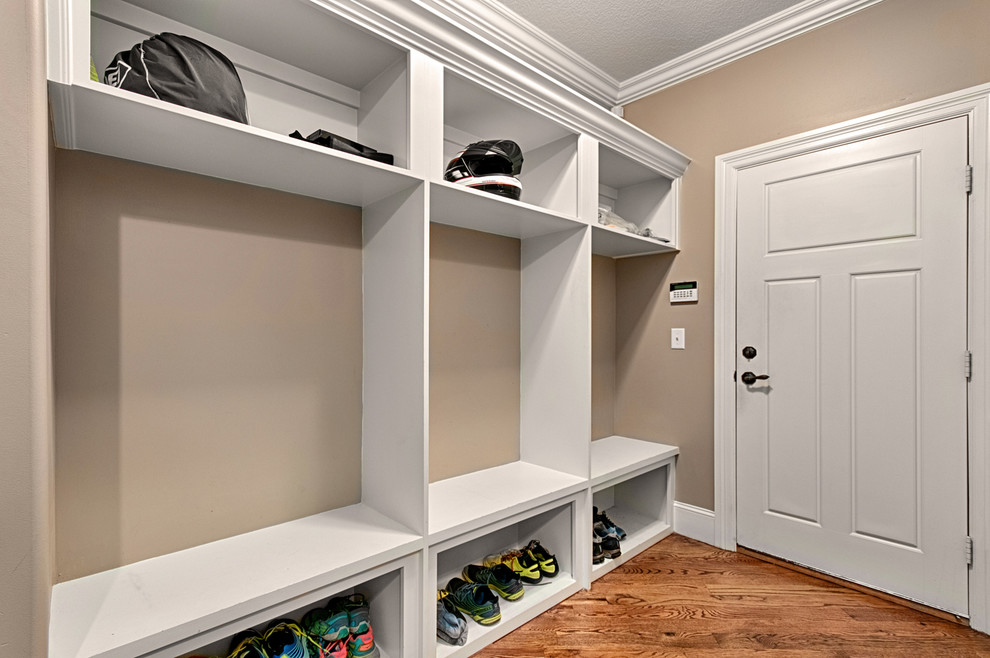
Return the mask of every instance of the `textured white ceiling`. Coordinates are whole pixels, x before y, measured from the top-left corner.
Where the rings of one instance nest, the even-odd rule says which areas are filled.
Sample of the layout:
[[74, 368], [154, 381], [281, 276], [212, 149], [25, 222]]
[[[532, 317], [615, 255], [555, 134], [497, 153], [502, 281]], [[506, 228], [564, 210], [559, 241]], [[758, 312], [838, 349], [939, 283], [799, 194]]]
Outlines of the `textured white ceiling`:
[[503, 5], [619, 81], [624, 81], [792, 6], [805, 0], [509, 0], [497, 0]]

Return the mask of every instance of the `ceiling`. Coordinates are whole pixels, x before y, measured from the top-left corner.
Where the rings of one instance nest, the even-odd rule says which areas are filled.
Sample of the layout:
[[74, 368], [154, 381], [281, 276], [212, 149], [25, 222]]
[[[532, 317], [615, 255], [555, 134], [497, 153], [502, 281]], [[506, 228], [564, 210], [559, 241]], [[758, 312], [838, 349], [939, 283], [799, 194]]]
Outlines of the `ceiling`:
[[627, 80], [800, 3], [805, 0], [624, 0], [608, 2], [597, 0], [496, 0], [500, 4], [517, 14], [619, 82]]
[[873, 5], [882, 0], [419, 0], [500, 48], [593, 101], [607, 107], [620, 106]]

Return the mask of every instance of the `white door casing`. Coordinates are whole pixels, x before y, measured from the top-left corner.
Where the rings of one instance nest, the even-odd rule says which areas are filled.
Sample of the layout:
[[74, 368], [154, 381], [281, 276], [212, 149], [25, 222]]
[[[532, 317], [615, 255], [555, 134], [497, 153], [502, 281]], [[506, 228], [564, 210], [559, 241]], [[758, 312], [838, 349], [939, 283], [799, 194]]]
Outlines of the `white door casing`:
[[990, 627], [990, 483], [990, 390], [987, 375], [990, 370], [990, 255], [988, 155], [990, 148], [990, 84], [982, 85], [716, 157], [716, 188], [715, 367], [714, 371], [715, 403], [715, 544], [730, 550], [736, 548], [736, 387], [733, 376], [739, 358], [736, 348], [736, 275], [737, 195], [739, 175], [751, 167], [956, 117], [964, 117], [969, 126], [969, 161], [973, 169], [972, 191], [969, 197], [968, 330], [973, 366], [968, 395], [969, 449], [968, 525], [973, 542], [973, 561], [968, 573], [970, 626], [986, 632]]
[[737, 218], [737, 351], [750, 344], [758, 351], [753, 359], [738, 358], [737, 370], [769, 372], [769, 380], [737, 384], [737, 543], [960, 615], [968, 615], [966, 558], [966, 380], [961, 366], [966, 348], [966, 269], [967, 195], [963, 182], [968, 152], [967, 120], [957, 118], [748, 168], [739, 174]]

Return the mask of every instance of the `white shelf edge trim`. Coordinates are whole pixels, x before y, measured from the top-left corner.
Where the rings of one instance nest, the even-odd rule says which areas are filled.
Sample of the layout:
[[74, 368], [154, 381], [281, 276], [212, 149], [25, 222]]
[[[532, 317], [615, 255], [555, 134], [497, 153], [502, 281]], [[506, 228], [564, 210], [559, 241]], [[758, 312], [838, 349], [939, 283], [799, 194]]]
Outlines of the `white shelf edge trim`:
[[591, 442], [591, 472], [590, 485], [594, 489], [626, 479], [665, 461], [672, 459], [680, 453], [678, 447], [619, 436], [612, 436]]

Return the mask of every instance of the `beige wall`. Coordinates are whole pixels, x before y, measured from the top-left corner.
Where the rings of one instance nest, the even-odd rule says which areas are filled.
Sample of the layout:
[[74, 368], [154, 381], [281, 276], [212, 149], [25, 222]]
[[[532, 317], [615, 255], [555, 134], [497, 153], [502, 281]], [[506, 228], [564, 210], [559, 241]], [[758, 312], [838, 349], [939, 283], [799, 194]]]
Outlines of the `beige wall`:
[[592, 256], [592, 396], [591, 423], [592, 439], [604, 438], [614, 434], [616, 332], [616, 260], [601, 256]]
[[48, 329], [48, 131], [43, 32], [43, 3], [37, 0], [0, 3], [0, 169], [0, 656], [47, 656], [48, 609], [51, 580], [50, 539], [51, 515], [50, 495], [51, 481], [50, 371]]
[[[695, 306], [672, 306], [663, 300], [666, 285], [655, 288], [654, 270], [635, 258], [619, 262], [617, 270], [619, 320], [616, 431], [633, 436], [666, 437], [680, 446], [677, 500], [710, 509], [714, 498], [713, 447], [713, 398], [714, 156], [768, 141], [990, 81], [990, 3], [986, 0], [887, 0], [850, 16], [628, 105], [625, 118], [689, 155], [693, 160], [683, 181], [680, 255], [656, 259], [671, 261], [662, 282], [698, 279], [701, 302]], [[669, 327], [687, 328], [685, 352], [669, 351]]]
[[55, 161], [53, 333], [55, 388], [57, 579], [61, 581], [356, 502], [360, 500], [362, 360], [361, 222], [359, 209], [74, 151], [57, 151]]
[[520, 240], [458, 228], [432, 224], [430, 228], [430, 330], [429, 477], [431, 482], [519, 460], [520, 402]]

